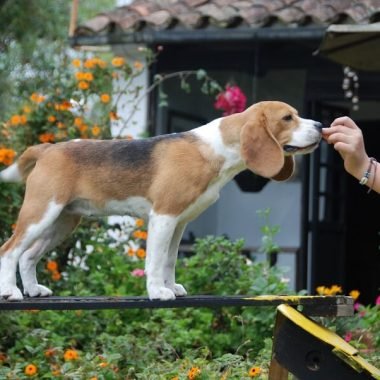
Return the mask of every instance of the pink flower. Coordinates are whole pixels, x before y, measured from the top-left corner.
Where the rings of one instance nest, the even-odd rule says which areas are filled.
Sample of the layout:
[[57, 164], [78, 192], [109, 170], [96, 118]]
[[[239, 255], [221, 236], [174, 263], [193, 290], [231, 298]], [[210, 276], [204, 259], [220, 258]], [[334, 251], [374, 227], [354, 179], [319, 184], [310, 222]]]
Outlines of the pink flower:
[[137, 277], [142, 277], [146, 274], [145, 273], [144, 269], [137, 268], [135, 269], [131, 272], [131, 274], [132, 276]]
[[225, 91], [218, 94], [214, 106], [217, 109], [224, 110], [223, 117], [234, 113], [241, 112], [246, 108], [247, 99], [245, 95], [239, 87], [235, 85], [231, 86], [227, 85]]
[[375, 304], [376, 306], [380, 306], [380, 295], [378, 295], [376, 299]]
[[350, 342], [351, 341], [353, 336], [352, 332], [347, 332], [344, 337], [344, 339], [346, 342]]

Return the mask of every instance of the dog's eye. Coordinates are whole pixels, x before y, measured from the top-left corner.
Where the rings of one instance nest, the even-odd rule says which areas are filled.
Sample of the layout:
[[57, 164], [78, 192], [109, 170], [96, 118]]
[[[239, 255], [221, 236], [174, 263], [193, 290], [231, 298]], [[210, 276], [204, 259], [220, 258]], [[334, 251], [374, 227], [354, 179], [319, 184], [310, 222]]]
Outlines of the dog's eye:
[[285, 121], [291, 121], [293, 118], [291, 114], [284, 116], [283, 119]]

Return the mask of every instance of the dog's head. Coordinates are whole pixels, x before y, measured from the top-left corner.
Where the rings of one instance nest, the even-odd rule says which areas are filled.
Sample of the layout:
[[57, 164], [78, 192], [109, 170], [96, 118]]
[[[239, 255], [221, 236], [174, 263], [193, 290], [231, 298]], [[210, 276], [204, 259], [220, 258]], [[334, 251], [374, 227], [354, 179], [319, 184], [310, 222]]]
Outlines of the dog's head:
[[316, 121], [300, 118], [297, 111], [292, 107], [285, 103], [276, 101], [260, 102], [250, 107], [244, 112], [246, 121], [241, 130], [241, 153], [246, 166], [255, 173], [264, 177], [282, 181], [287, 179], [293, 174], [294, 168], [294, 159], [293, 155], [310, 153], [317, 148], [321, 139], [321, 134], [322, 124]]

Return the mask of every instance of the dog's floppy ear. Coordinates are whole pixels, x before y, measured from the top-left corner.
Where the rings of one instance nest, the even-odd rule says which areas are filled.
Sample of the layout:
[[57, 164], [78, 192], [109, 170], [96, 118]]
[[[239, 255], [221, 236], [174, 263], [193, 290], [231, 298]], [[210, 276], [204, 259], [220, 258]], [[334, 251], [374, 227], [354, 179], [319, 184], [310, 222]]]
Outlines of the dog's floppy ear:
[[244, 161], [249, 170], [265, 178], [272, 178], [276, 180], [281, 181], [288, 179], [293, 174], [294, 164], [293, 157], [289, 156], [285, 157], [282, 148], [268, 127], [267, 118], [261, 109], [257, 108], [250, 115], [249, 119], [242, 128], [241, 133], [241, 153]]

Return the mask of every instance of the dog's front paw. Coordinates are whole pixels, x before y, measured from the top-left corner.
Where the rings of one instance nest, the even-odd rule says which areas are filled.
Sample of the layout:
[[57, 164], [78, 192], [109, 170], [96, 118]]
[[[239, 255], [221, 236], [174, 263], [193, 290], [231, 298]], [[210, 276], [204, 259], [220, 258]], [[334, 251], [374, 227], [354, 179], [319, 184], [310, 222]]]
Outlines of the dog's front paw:
[[177, 284], [174, 285], [174, 289], [173, 289], [175, 296], [180, 297], [186, 296], [187, 294], [187, 292], [183, 285], [175, 283]]
[[0, 296], [8, 300], [13, 301], [18, 301], [23, 300], [23, 296], [20, 290], [17, 286], [7, 285], [2, 285], [1, 287]]
[[50, 289], [42, 285], [36, 284], [34, 284], [24, 288], [24, 292], [25, 296], [34, 297], [47, 297], [52, 295], [53, 293]]
[[176, 298], [174, 292], [168, 288], [164, 287], [151, 287], [148, 289], [148, 293], [150, 300], [162, 300], [164, 301], [169, 300], [173, 300]]

